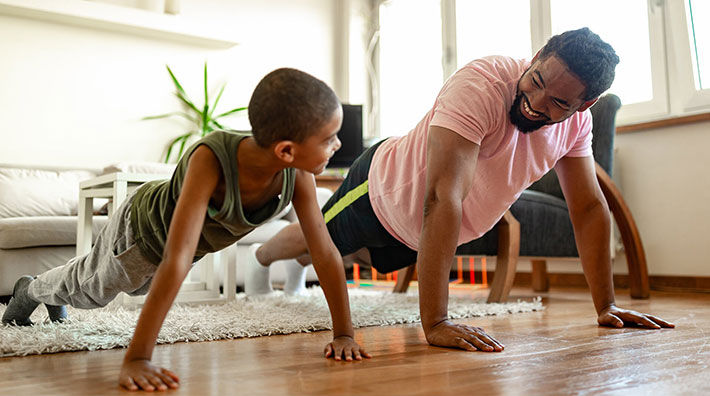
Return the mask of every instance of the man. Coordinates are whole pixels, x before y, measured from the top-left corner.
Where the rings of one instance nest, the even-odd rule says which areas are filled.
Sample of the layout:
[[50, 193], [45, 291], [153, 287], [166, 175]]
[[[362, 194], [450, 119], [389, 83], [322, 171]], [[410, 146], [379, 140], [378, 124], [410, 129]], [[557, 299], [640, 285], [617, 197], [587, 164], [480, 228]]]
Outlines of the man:
[[[651, 328], [674, 327], [657, 317], [615, 307], [609, 247], [610, 217], [608, 207], [596, 179], [591, 146], [591, 115], [588, 109], [613, 82], [615, 67], [619, 60], [612, 47], [586, 27], [553, 37], [531, 62], [496, 56], [473, 61], [461, 69], [446, 82], [430, 111], [407, 136], [389, 139], [369, 149], [357, 160], [343, 184], [323, 209], [329, 233], [342, 255], [356, 255], [359, 261], [369, 261], [379, 272], [390, 272], [417, 263], [422, 324], [428, 342], [433, 345], [471, 350], [501, 351], [504, 346], [479, 328], [447, 321], [448, 281], [450, 266], [457, 246], [477, 238], [490, 230], [527, 187], [554, 167], [566, 198], [584, 271], [589, 284], [600, 325], [619, 327], [630, 324]], [[265, 266], [278, 259], [298, 257], [300, 263], [307, 263], [305, 242], [297, 225], [292, 225], [254, 252], [251, 266]]]

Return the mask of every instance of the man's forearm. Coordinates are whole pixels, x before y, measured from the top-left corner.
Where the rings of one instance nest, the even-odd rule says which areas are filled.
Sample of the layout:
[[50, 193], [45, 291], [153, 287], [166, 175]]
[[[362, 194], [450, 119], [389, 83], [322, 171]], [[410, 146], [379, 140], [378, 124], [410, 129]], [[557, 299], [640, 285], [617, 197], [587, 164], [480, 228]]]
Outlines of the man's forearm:
[[461, 222], [461, 203], [450, 200], [446, 201], [435, 201], [425, 203], [424, 217], [417, 266], [418, 271], [419, 297], [422, 325], [425, 331], [442, 321], [447, 319], [448, 311], [448, 281], [451, 265], [455, 251]]
[[577, 245], [586, 279], [589, 285], [597, 313], [614, 303], [613, 275], [609, 248], [611, 223], [608, 208], [602, 202], [582, 214], [572, 216]]

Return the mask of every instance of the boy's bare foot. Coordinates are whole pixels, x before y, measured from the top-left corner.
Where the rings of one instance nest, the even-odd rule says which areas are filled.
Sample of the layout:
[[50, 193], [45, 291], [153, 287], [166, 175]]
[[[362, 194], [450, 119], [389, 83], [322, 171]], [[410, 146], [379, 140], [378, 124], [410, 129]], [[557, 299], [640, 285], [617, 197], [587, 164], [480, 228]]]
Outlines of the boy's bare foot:
[[2, 320], [2, 324], [12, 324], [20, 326], [30, 326], [34, 323], [30, 320], [30, 316], [39, 304], [40, 303], [30, 298], [27, 294], [27, 290], [30, 283], [35, 278], [26, 275], [18, 279], [14, 286], [13, 295], [3, 315]]

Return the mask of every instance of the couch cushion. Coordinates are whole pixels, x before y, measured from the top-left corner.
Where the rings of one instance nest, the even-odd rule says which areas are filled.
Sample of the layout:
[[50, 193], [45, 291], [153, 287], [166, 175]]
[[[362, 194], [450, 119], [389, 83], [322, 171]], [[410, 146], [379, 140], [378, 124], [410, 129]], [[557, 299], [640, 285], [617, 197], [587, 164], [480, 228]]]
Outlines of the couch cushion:
[[24, 275], [37, 275], [58, 266], [66, 264], [68, 260], [75, 256], [75, 246], [53, 246], [51, 247], [39, 247], [23, 249], [0, 249], [0, 291], [0, 296], [4, 296], [11, 295], [15, 281], [20, 277]]
[[554, 196], [530, 190], [526, 190], [511, 208], [511, 213], [520, 223], [521, 238], [520, 251], [520, 256], [569, 257], [578, 257], [571, 221], [565, 201]]
[[[0, 219], [0, 249], [11, 249], [42, 246], [57, 246], [76, 245], [77, 221], [77, 216], [42, 216], [38, 217], [25, 217]], [[107, 222], [107, 216], [93, 216], [93, 234], [95, 238], [99, 231]]]
[[0, 167], [0, 218], [32, 216], [69, 216], [76, 215], [78, 203], [79, 182], [95, 177], [95, 173], [85, 170], [46, 170], [23, 168]]

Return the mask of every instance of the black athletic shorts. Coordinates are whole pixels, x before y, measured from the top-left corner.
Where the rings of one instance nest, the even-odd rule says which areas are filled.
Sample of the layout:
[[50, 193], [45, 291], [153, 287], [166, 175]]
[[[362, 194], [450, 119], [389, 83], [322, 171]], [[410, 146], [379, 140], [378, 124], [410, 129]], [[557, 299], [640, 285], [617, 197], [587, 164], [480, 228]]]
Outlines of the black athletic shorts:
[[351, 254], [364, 247], [369, 250], [373, 266], [378, 272], [387, 273], [398, 270], [416, 263], [417, 253], [396, 239], [385, 229], [376, 216], [370, 202], [368, 184], [368, 175], [371, 162], [377, 148], [383, 142], [380, 142], [368, 149], [355, 160], [342, 184], [324, 206], [322, 210], [329, 233], [336, 247], [343, 256]]

